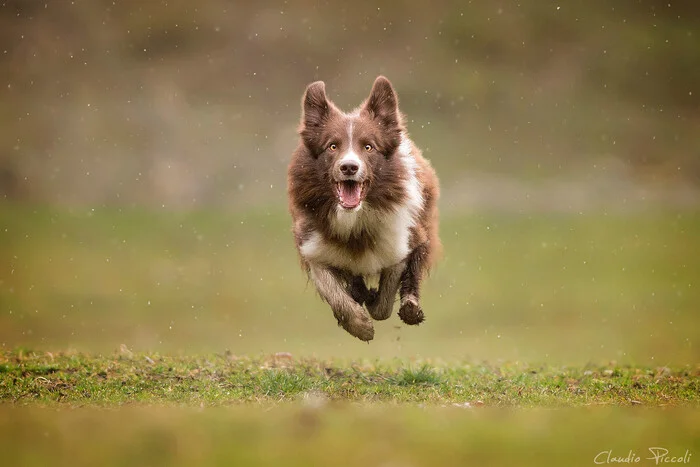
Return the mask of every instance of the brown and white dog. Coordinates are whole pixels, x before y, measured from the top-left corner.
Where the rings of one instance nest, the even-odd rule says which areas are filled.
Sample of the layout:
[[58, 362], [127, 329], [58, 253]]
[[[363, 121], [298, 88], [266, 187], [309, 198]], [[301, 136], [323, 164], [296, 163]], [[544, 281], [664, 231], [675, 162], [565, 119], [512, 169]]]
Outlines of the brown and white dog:
[[[431, 166], [407, 135], [395, 92], [388, 79], [380, 75], [375, 81], [369, 97], [360, 107], [349, 113], [341, 112], [326, 96], [324, 83], [320, 81], [309, 84], [302, 101], [301, 140], [291, 159], [288, 171], [288, 193], [295, 240], [302, 264], [321, 296], [331, 307], [339, 325], [352, 335], [364, 341], [374, 339], [372, 319], [385, 320], [391, 315], [396, 294], [400, 294], [400, 319], [413, 326], [425, 320], [419, 301], [419, 287], [422, 278], [432, 265], [440, 249], [437, 203], [439, 192], [437, 176]], [[368, 289], [364, 279], [380, 276], [378, 289]]]

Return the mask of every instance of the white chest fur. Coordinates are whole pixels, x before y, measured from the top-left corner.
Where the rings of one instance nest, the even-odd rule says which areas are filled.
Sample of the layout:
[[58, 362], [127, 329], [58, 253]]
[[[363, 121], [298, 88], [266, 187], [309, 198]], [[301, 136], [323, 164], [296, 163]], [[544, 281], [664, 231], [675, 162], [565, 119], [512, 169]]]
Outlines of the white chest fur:
[[[359, 255], [351, 255], [349, 251], [337, 243], [328, 242], [319, 232], [313, 232], [308, 240], [301, 245], [301, 255], [309, 261], [345, 269], [359, 275], [370, 275], [379, 273], [383, 269], [401, 261], [409, 254], [409, 230], [403, 221], [401, 209], [391, 213], [380, 213], [366, 208], [358, 211], [347, 213], [339, 213], [337, 221], [340, 226], [348, 226], [350, 219], [346, 218], [355, 215], [356, 219], [352, 226], [369, 226], [374, 242]], [[356, 230], [351, 228], [348, 233]]]

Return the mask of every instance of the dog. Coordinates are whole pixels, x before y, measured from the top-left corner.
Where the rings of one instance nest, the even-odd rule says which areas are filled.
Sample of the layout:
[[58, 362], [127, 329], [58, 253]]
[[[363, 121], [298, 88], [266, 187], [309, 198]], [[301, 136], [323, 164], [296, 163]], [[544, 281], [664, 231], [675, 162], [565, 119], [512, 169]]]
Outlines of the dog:
[[[324, 82], [318, 80], [307, 87], [302, 100], [302, 116], [299, 130], [300, 140], [288, 167], [287, 189], [294, 237], [302, 266], [323, 300], [329, 304], [337, 321], [347, 332], [363, 341], [371, 341], [375, 335], [372, 320], [385, 320], [391, 316], [397, 292], [400, 296], [399, 318], [408, 325], [418, 325], [425, 319], [419, 302], [421, 281], [433, 265], [441, 249], [438, 233], [438, 178], [430, 163], [408, 136], [395, 90], [387, 78], [380, 76], [375, 80], [369, 96], [358, 108], [349, 113], [342, 112], [326, 95]], [[365, 281], [378, 277], [378, 288], [368, 288]]]

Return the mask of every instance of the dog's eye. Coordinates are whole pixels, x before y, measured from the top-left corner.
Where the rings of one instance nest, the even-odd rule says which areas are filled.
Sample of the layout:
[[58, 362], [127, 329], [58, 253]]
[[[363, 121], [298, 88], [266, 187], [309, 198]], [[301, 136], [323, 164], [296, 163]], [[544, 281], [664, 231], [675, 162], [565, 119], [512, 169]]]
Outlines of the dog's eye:
[[334, 151], [336, 151], [338, 149], [338, 145], [335, 143], [333, 143], [328, 146], [329, 150]]
[[372, 145], [368, 144], [367, 143], [364, 147], [365, 151], [370, 152], [374, 149]]

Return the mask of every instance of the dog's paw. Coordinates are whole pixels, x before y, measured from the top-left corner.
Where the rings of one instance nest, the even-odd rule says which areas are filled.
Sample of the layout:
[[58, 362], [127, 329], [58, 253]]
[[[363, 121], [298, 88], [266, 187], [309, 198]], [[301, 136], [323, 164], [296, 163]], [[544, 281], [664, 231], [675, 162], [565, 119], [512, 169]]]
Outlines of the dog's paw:
[[417, 325], [424, 321], [425, 317], [417, 299], [411, 295], [406, 297], [402, 298], [399, 312], [399, 316], [403, 322], [409, 325]]
[[374, 330], [372, 322], [366, 314], [363, 311], [362, 313], [358, 313], [351, 316], [345, 320], [338, 319], [338, 324], [345, 329], [348, 333], [361, 340], [366, 342], [371, 341], [374, 337]]

